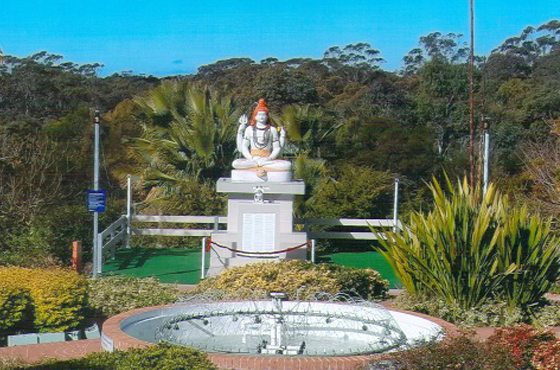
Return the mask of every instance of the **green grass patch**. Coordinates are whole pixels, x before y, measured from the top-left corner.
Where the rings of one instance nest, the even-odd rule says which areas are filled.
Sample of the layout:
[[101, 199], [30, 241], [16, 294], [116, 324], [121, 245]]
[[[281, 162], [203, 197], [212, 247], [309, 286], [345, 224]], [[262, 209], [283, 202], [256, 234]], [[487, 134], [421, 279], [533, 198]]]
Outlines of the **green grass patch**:
[[[136, 247], [129, 249], [122, 249], [117, 252], [114, 260], [107, 261], [103, 266], [103, 275], [114, 274], [138, 277], [156, 277], [161, 283], [194, 284], [199, 283], [201, 272], [200, 268], [201, 260], [201, 250], [187, 249], [173, 249]], [[378, 252], [370, 251], [362, 251], [358, 252], [341, 252], [318, 255], [317, 262], [334, 263], [349, 267], [364, 268], [371, 268], [380, 272], [383, 279], [389, 280], [391, 288], [397, 288], [402, 286], [396, 277], [391, 267]]]

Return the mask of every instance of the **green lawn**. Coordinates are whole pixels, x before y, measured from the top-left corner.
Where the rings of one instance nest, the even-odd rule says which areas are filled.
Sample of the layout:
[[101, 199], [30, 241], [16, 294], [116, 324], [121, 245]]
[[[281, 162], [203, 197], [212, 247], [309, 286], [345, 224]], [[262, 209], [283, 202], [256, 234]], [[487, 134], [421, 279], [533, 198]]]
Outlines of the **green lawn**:
[[[195, 284], [199, 282], [201, 273], [200, 267], [201, 261], [201, 251], [191, 249], [173, 249], [143, 248], [137, 247], [129, 249], [122, 249], [117, 252], [114, 260], [107, 261], [103, 267], [104, 275], [111, 274], [120, 274], [138, 277], [154, 276], [164, 283]], [[391, 287], [400, 287], [400, 283], [390, 267], [379, 253], [371, 251], [363, 251], [361, 252], [353, 252], [322, 254], [318, 255], [318, 262], [333, 263], [360, 268], [372, 268], [380, 272], [382, 277], [389, 280]]]
[[200, 280], [201, 270], [201, 254], [199, 250], [187, 249], [176, 249], [142, 248], [137, 247], [129, 249], [122, 249], [117, 252], [114, 260], [107, 261], [103, 266], [103, 274], [120, 274], [138, 277], [145, 277], [152, 276], [157, 277], [162, 283], [196, 284]]
[[330, 254], [324, 254], [319, 256], [317, 262], [335, 263], [341, 265], [359, 268], [370, 268], [378, 271], [384, 279], [389, 280], [391, 288], [401, 288], [402, 286], [400, 280], [396, 277], [392, 268], [378, 252], [370, 251], [363, 251], [361, 252], [341, 252]]

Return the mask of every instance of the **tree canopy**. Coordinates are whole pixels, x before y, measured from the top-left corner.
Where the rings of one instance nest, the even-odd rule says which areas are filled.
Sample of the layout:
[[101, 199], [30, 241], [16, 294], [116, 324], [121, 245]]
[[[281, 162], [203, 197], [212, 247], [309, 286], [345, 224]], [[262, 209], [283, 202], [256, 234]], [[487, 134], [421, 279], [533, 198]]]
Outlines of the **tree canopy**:
[[[417, 46], [403, 57], [403, 68], [398, 72], [383, 71], [382, 51], [365, 42], [329, 47], [320, 58], [296, 57], [283, 61], [271, 55], [257, 62], [247, 57], [225, 59], [199, 67], [196, 74], [161, 78], [139, 75], [126, 71], [105, 77], [96, 75], [101, 63], [76, 64], [46, 50], [21, 59], [0, 51], [0, 227], [11, 233], [41, 222], [36, 216], [50, 206], [82, 213], [83, 192], [92, 184], [92, 111], [99, 108], [102, 113], [102, 186], [116, 202], [122, 201], [122, 182], [128, 173], [137, 175], [137, 196], [165, 199], [160, 205], [170, 212], [202, 212], [200, 204], [218, 213], [224, 202], [212, 196], [215, 179], [226, 175], [236, 154], [234, 136], [239, 115], [251, 113], [257, 99], [266, 98], [275, 125], [283, 125], [289, 134], [286, 155], [295, 161], [296, 175], [306, 179], [310, 187], [300, 209], [301, 214], [346, 214], [356, 216], [383, 212], [384, 183], [397, 176], [405, 185], [406, 210], [425, 201], [421, 196], [425, 180], [443, 173], [462, 176], [467, 169], [468, 111], [467, 58], [470, 50], [458, 33], [433, 32], [421, 37]], [[489, 55], [475, 58], [475, 125], [488, 124], [492, 140], [491, 177], [518, 198], [559, 218], [553, 199], [556, 189], [545, 184], [545, 179], [555, 177], [557, 138], [550, 130], [557, 130], [560, 117], [560, 21], [556, 20], [522, 30], [520, 34], [507, 39]], [[328, 208], [342, 185], [359, 202], [377, 202], [352, 211], [341, 206]], [[53, 227], [57, 220], [51, 220], [48, 227]]]

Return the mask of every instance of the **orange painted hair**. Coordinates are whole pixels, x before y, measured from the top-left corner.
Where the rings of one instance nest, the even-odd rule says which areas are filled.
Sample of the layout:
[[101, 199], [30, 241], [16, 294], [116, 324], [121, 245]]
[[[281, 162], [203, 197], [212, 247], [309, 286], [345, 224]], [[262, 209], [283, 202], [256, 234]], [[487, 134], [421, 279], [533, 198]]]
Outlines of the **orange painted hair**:
[[255, 118], [257, 114], [260, 111], [264, 111], [266, 114], [267, 112], [267, 120], [266, 124], [269, 125], [270, 125], [270, 120], [268, 116], [268, 109], [265, 103], [265, 99], [261, 99], [258, 101], [258, 105], [255, 109], [252, 115], [252, 117], [250, 123], [252, 126], [255, 125], [256, 121]]

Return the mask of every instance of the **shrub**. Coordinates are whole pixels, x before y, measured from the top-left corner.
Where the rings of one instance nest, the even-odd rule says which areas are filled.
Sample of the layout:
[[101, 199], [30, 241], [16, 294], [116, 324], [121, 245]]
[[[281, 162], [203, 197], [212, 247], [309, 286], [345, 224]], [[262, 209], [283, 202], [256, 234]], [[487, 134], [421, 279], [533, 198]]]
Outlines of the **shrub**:
[[535, 326], [542, 327], [560, 326], [560, 303], [556, 302], [544, 302], [544, 304], [540, 306], [533, 310], [534, 317], [532, 318], [532, 322]]
[[87, 298], [87, 280], [73, 271], [60, 268], [40, 269], [33, 269], [14, 267], [2, 267], [0, 271], [0, 281], [7, 286], [21, 289], [29, 293], [33, 306], [33, 322], [35, 330], [46, 331], [61, 331], [78, 327], [84, 319], [84, 311]]
[[179, 294], [176, 288], [159, 283], [157, 279], [153, 278], [139, 278], [120, 276], [111, 276], [107, 277], [99, 278], [89, 280], [89, 307], [102, 316], [109, 317], [133, 309], [141, 307], [168, 304], [175, 302], [178, 298]]
[[483, 302], [475, 307], [464, 309], [456, 305], [446, 303], [445, 300], [422, 295], [417, 295], [413, 296], [405, 292], [397, 297], [394, 302], [396, 306], [402, 309], [424, 313], [433, 316], [438, 317], [465, 328], [491, 326], [491, 327], [506, 326], [523, 323], [525, 318], [520, 308], [518, 308], [512, 311], [506, 302], [501, 301], [497, 302], [489, 301]]
[[318, 183], [314, 193], [307, 205], [308, 211], [305, 217], [333, 217], [366, 218], [383, 217], [392, 214], [394, 176], [387, 172], [376, 171], [366, 166], [345, 165], [341, 170], [329, 177], [325, 177]]
[[[468, 333], [424, 345], [411, 350], [396, 353], [390, 361], [390, 370], [435, 370], [442, 369], [487, 370], [527, 370], [531, 369], [544, 370], [555, 370], [560, 368], [560, 340], [555, 339], [553, 332], [539, 330], [527, 325], [517, 326], [499, 329], [486, 341], [482, 342], [475, 339]], [[371, 369], [383, 368], [372, 364]]]
[[482, 343], [474, 339], [468, 335], [465, 334], [460, 336], [446, 339], [444, 341], [428, 344], [408, 351], [400, 352], [394, 356], [393, 370], [445, 370], [450, 369], [473, 370], [514, 370], [518, 369], [513, 362], [509, 354], [509, 352], [490, 342]]
[[549, 331], [539, 330], [527, 325], [522, 325], [506, 328], [500, 328], [487, 340], [508, 350], [514, 362], [518, 368], [525, 369], [532, 369], [532, 364], [533, 358], [537, 350], [541, 345], [555, 341], [554, 333]]
[[221, 290], [242, 297], [247, 294], [252, 295], [256, 292], [267, 294], [274, 291], [283, 292], [291, 299], [309, 297], [321, 292], [334, 294], [343, 293], [369, 299], [377, 299], [384, 298], [388, 290], [388, 281], [382, 279], [378, 272], [370, 269], [356, 269], [336, 265], [318, 264], [296, 260], [284, 260], [277, 262], [263, 262], [229, 268], [216, 277], [206, 279], [198, 285], [198, 293], [213, 290]]
[[6, 357], [0, 357], [0, 370], [19, 370], [27, 367], [25, 362], [22, 360], [18, 358]]
[[560, 369], [560, 340], [555, 340], [553, 341], [548, 341], [540, 344], [536, 349], [534, 355], [532, 359], [532, 364], [536, 370], [555, 370]]
[[33, 268], [46, 268], [57, 265], [59, 262], [58, 258], [51, 252], [50, 247], [52, 242], [53, 234], [52, 230], [39, 225], [31, 225], [29, 226], [19, 227], [13, 230], [8, 230], [2, 238], [0, 244], [2, 244], [2, 252], [0, 255], [0, 265], [9, 266], [15, 266]]
[[12, 286], [5, 281], [0, 281], [0, 333], [12, 333], [20, 329], [22, 329], [32, 321], [31, 299], [27, 290], [16, 286]]
[[416, 212], [411, 215], [410, 221], [401, 234], [388, 232], [386, 240], [379, 238], [382, 247], [380, 251], [391, 265], [407, 290], [413, 294], [425, 294], [445, 300], [449, 304], [466, 309], [477, 306], [490, 299], [500, 299], [505, 301], [512, 312], [518, 307], [530, 312], [533, 304], [539, 301], [560, 275], [560, 255], [559, 240], [550, 231], [550, 223], [537, 216], [530, 216], [526, 208], [509, 206], [507, 197], [503, 196], [491, 185], [484, 197], [480, 197], [480, 188], [471, 189], [465, 180], [454, 189], [448, 178], [447, 185], [450, 194], [447, 196], [435, 178], [429, 187], [434, 197], [434, 210], [426, 214]]
[[533, 309], [531, 316], [526, 316], [520, 308], [510, 309], [509, 305], [503, 301], [495, 301], [489, 300], [482, 303], [475, 307], [464, 309], [456, 305], [452, 305], [448, 304], [442, 299], [421, 295], [411, 295], [405, 292], [397, 296], [394, 302], [395, 306], [402, 309], [424, 313], [433, 316], [438, 317], [465, 328], [472, 327], [481, 327], [485, 326], [498, 327], [508, 326], [525, 323], [530, 323], [538, 327], [560, 326], [560, 303], [544, 301]]
[[188, 370], [216, 370], [216, 368], [207, 357], [206, 354], [191, 348], [179, 347], [166, 344], [158, 344], [158, 345], [140, 349], [131, 349], [125, 352], [121, 351], [97, 353], [91, 354], [81, 359], [61, 361], [50, 361], [44, 364], [31, 367], [28, 370], [65, 370], [69, 369], [78, 370], [151, 370], [155, 369], [162, 370], [173, 370], [177, 369]]
[[[73, 240], [82, 240], [84, 253], [83, 260], [91, 260], [91, 232], [90, 215], [84, 209], [83, 203], [78, 205], [50, 206], [49, 211], [32, 220], [28, 226], [14, 225], [0, 237], [0, 246], [3, 250], [0, 254], [0, 265], [8, 265], [33, 268], [45, 268], [57, 265], [69, 266], [71, 262], [71, 246]], [[121, 213], [116, 211], [124, 209], [124, 204], [109, 197], [109, 205], [106, 212], [100, 214], [100, 230], [102, 230], [117, 219]]]

